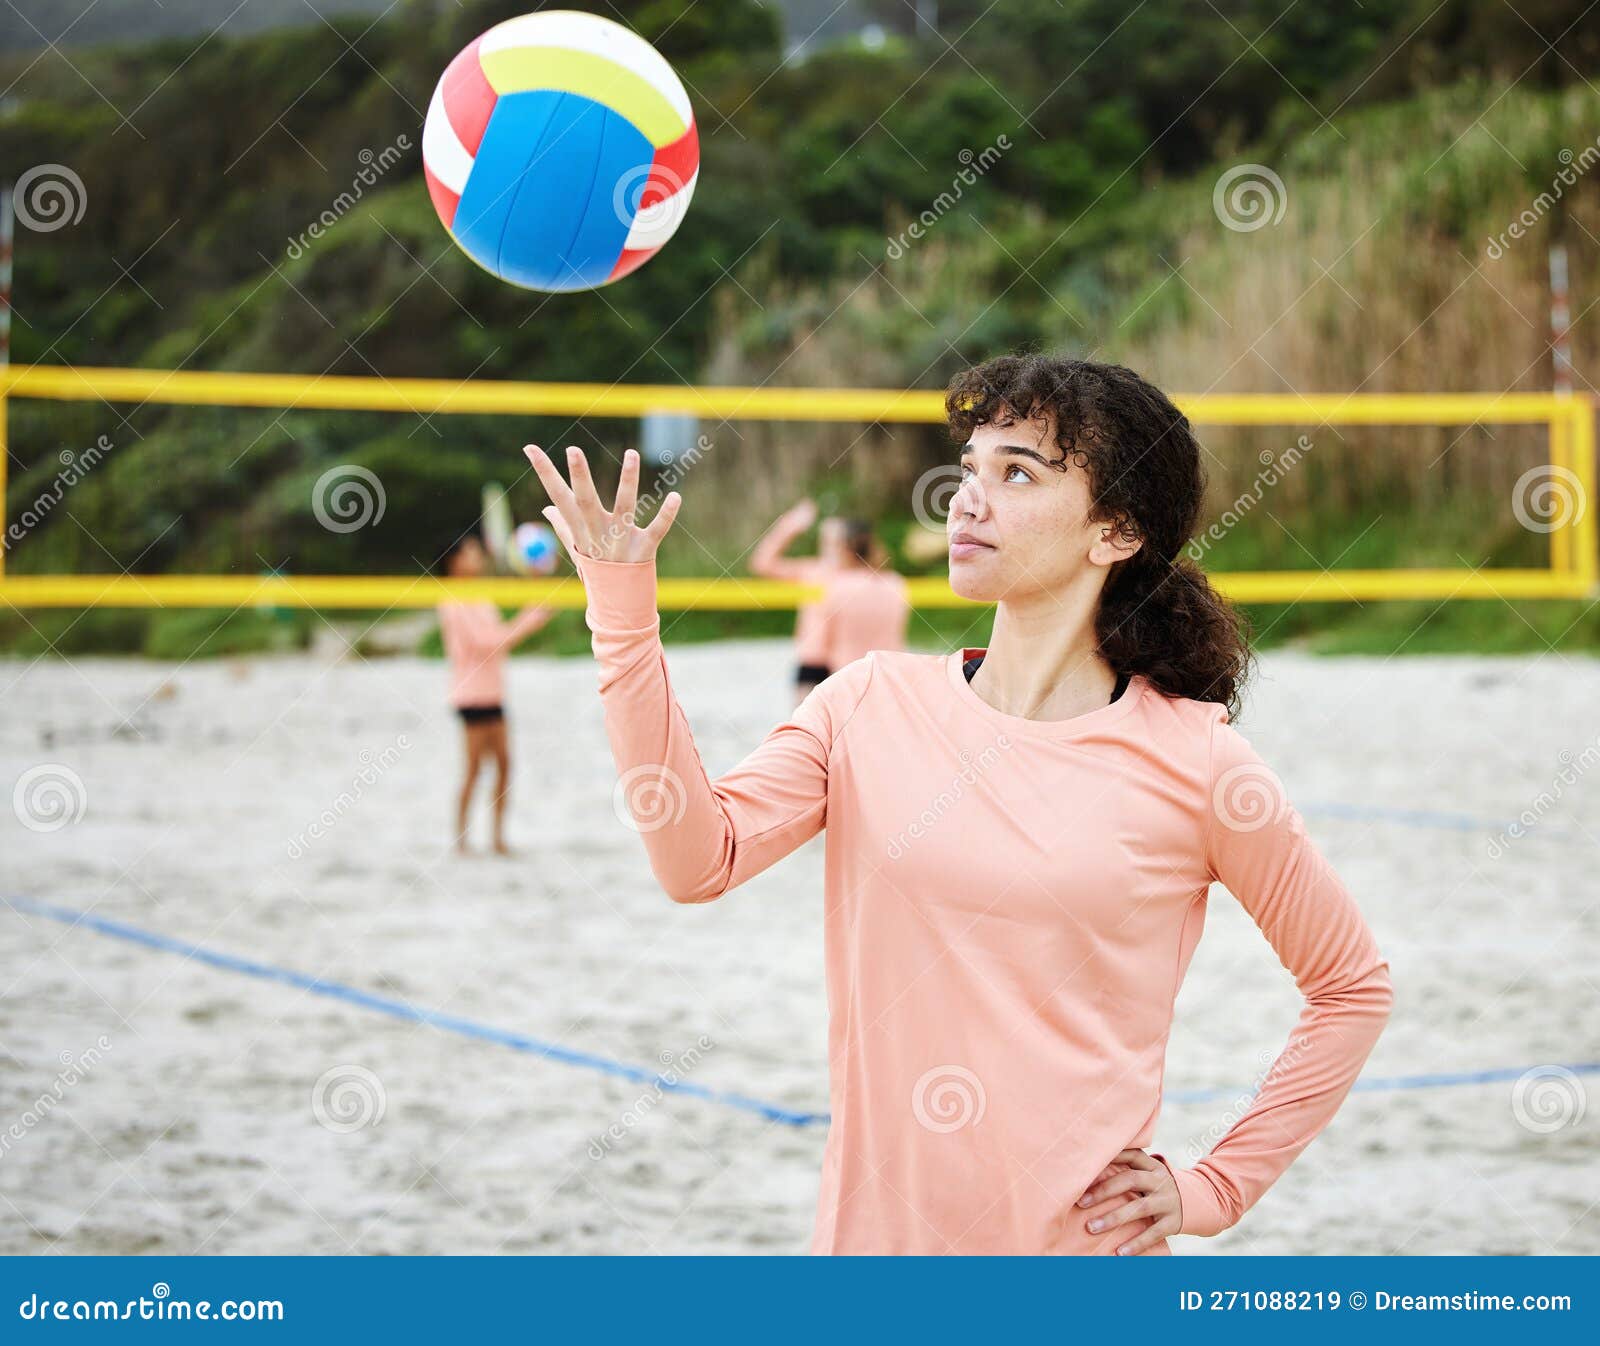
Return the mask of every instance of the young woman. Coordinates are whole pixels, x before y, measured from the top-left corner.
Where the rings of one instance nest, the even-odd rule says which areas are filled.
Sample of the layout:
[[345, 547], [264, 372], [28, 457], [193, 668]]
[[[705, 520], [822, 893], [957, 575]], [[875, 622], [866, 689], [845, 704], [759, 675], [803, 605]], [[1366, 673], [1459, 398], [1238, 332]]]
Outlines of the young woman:
[[[708, 780], [669, 682], [656, 613], [654, 556], [681, 503], [674, 492], [647, 527], [634, 525], [638, 460], [627, 459], [613, 509], [602, 507], [581, 452], [569, 448], [570, 489], [542, 450], [527, 451], [555, 504], [545, 511], [579, 566], [615, 764], [645, 799], [670, 789], [675, 808], [641, 833], [656, 877], [675, 901], [707, 902], [737, 887], [826, 827], [825, 915], [831, 1114], [812, 1251], [817, 1253], [1166, 1254], [1171, 1234], [1213, 1235], [1235, 1224], [1334, 1116], [1386, 1023], [1392, 1000], [1388, 964], [1351, 896], [1315, 846], [1275, 776], [1230, 722], [1250, 660], [1238, 620], [1183, 554], [1203, 498], [1199, 447], [1187, 421], [1166, 396], [1126, 367], [1032, 355], [995, 358], [955, 378], [945, 403], [963, 474], [947, 520], [952, 588], [997, 606], [989, 645], [941, 655], [873, 652], [836, 671], [731, 772]], [[1201, 933], [1212, 881], [1222, 882], [1257, 923], [1306, 999], [1298, 1024], [1248, 1109], [1204, 1158], [1182, 1167], [1147, 1149], [1157, 1124], [1173, 1004]]]
[[[466, 854], [469, 810], [477, 779], [484, 765], [492, 760], [496, 774], [493, 798], [493, 851], [502, 856], [511, 854], [505, 838], [505, 815], [508, 799], [510, 756], [504, 712], [504, 664], [512, 648], [551, 620], [555, 609], [537, 607], [525, 608], [510, 622], [504, 621], [493, 602], [443, 602], [438, 608], [442, 642], [450, 667], [450, 699], [464, 726], [464, 778], [457, 797], [455, 847], [458, 854]], [[485, 573], [486, 553], [476, 535], [467, 535], [453, 550], [446, 564], [449, 576], [472, 579]]]

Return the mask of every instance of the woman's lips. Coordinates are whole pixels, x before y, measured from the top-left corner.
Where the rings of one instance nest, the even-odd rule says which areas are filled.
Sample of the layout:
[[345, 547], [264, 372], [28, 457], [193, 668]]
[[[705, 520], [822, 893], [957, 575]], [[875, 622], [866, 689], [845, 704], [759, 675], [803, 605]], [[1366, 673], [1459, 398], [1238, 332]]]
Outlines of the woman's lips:
[[968, 540], [950, 542], [948, 551], [950, 560], [960, 560], [969, 558], [994, 549], [989, 545]]

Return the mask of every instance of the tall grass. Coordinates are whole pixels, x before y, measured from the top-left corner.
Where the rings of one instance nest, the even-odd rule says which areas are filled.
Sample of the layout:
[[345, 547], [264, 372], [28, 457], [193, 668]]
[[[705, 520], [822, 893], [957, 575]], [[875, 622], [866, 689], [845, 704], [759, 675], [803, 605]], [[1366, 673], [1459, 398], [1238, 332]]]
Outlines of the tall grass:
[[[947, 215], [898, 262], [862, 250], [844, 277], [819, 290], [761, 288], [760, 263], [740, 283], [763, 299], [758, 319], [740, 318], [730, 303], [719, 319], [711, 382], [939, 387], [958, 365], [1025, 343], [1129, 363], [1171, 392], [1543, 391], [1551, 386], [1546, 248], [1553, 235], [1565, 239], [1571, 263], [1577, 387], [1593, 391], [1600, 360], [1600, 166], [1560, 189], [1559, 206], [1494, 260], [1485, 244], [1558, 182], [1562, 149], [1578, 156], [1600, 136], [1600, 92], [1582, 85], [1552, 94], [1468, 83], [1392, 105], [1334, 117], [1269, 164], [1284, 183], [1282, 220], [1248, 231], [1226, 228], [1213, 205], [1213, 187], [1227, 164], [1196, 180], [1150, 184], [1130, 205], [1080, 219], [1055, 218], [1043, 206], [1005, 216]], [[1204, 432], [1213, 515], [1253, 488], [1264, 454], [1279, 454], [1305, 432], [1314, 448], [1272, 488], [1246, 526], [1263, 561], [1290, 566], [1348, 564], [1351, 541], [1375, 530], [1395, 564], [1540, 563], [1546, 543], [1518, 527], [1510, 508], [1515, 481], [1547, 453], [1542, 427], [1324, 427], [1310, 417], [1305, 426]], [[750, 458], [695, 483], [695, 513], [748, 528], [818, 477], [835, 479], [861, 508], [903, 508], [916, 475], [948, 452], [939, 433], [916, 428], [738, 426], [762, 466], [743, 480]]]

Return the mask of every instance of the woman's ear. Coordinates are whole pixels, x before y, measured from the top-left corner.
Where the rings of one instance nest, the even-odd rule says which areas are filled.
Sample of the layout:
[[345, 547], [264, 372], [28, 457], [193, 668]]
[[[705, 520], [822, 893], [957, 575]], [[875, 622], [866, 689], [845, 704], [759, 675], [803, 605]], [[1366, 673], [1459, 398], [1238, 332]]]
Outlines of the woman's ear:
[[1092, 563], [1108, 567], [1132, 557], [1141, 547], [1142, 540], [1130, 520], [1114, 520], [1101, 525], [1097, 539], [1091, 545], [1089, 559]]

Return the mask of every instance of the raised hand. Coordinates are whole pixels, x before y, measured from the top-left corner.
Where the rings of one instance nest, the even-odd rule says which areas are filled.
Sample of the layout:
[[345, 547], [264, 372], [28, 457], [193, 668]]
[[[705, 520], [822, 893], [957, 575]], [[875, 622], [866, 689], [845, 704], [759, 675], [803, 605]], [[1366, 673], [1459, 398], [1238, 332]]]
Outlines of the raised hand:
[[581, 556], [613, 561], [638, 562], [652, 559], [681, 505], [681, 497], [675, 490], [666, 496], [654, 519], [644, 529], [635, 525], [634, 514], [638, 493], [640, 455], [633, 449], [626, 450], [614, 505], [609, 511], [602, 505], [582, 450], [573, 445], [566, 448], [571, 484], [570, 488], [551, 459], [538, 445], [528, 445], [523, 449], [553, 503], [541, 511], [575, 561]]

